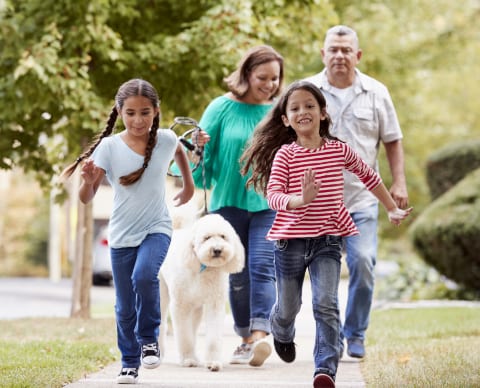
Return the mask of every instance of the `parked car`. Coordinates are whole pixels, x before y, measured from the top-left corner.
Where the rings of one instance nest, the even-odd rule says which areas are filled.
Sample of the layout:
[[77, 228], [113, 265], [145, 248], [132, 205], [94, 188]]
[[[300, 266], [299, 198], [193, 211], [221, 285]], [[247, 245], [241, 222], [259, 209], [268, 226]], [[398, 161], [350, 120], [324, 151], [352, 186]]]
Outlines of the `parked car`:
[[108, 226], [101, 226], [94, 240], [93, 251], [93, 255], [92, 268], [93, 276], [92, 281], [94, 285], [110, 285], [112, 280], [112, 272], [110, 255], [110, 251], [108, 243]]

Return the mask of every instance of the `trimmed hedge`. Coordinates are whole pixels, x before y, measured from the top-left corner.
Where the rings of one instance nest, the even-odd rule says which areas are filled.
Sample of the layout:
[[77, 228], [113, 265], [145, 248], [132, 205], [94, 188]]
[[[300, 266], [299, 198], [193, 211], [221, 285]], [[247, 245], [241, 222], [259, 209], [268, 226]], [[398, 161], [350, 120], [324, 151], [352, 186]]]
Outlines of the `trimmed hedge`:
[[480, 167], [480, 140], [469, 140], [469, 141], [454, 143], [433, 153], [428, 159], [426, 164], [427, 172], [426, 177], [432, 199], [435, 199], [447, 191], [467, 175], [467, 174]]
[[456, 282], [474, 290], [480, 290], [480, 168], [468, 175], [452, 188], [435, 200], [414, 222], [408, 229], [414, 246], [425, 261], [434, 267], [441, 273]]

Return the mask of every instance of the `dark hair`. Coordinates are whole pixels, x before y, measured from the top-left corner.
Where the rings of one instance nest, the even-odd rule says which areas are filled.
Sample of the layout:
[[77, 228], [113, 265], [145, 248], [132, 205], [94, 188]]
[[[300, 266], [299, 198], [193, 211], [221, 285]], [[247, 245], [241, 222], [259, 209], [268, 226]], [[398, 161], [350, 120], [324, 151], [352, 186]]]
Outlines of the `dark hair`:
[[275, 155], [282, 145], [291, 143], [297, 140], [297, 135], [291, 126], [287, 127], [283, 124], [282, 116], [286, 114], [286, 109], [288, 101], [293, 92], [300, 90], [304, 90], [310, 92], [318, 102], [321, 110], [327, 116], [320, 123], [319, 133], [322, 138], [326, 138], [334, 140], [339, 140], [330, 134], [329, 130], [331, 123], [330, 117], [326, 111], [326, 102], [325, 98], [318, 87], [311, 83], [306, 81], [296, 81], [288, 86], [274, 106], [263, 120], [256, 127], [248, 146], [245, 150], [240, 159], [242, 166], [241, 174], [246, 175], [251, 169], [252, 175], [247, 181], [247, 185], [253, 185], [254, 189], [265, 193], [269, 178], [271, 168]]
[[[137, 96], [142, 96], [148, 98], [154, 108], [160, 107], [159, 97], [154, 87], [147, 81], [140, 79], [133, 79], [126, 82], [120, 86], [115, 97], [115, 104], [112, 108], [104, 130], [95, 138], [93, 142], [87, 150], [77, 158], [75, 162], [66, 168], [61, 175], [68, 177], [75, 171], [80, 162], [92, 155], [92, 154], [103, 138], [110, 136], [114, 132], [116, 122], [119, 112], [123, 107], [125, 100], [130, 97]], [[138, 181], [147, 167], [151, 157], [153, 149], [156, 143], [157, 135], [157, 131], [159, 127], [160, 113], [157, 113], [154, 118], [150, 132], [145, 152], [144, 163], [139, 169], [125, 176], [120, 177], [119, 181], [123, 185], [130, 185]]]
[[249, 86], [249, 77], [251, 73], [257, 66], [274, 61], [278, 62], [280, 66], [279, 87], [272, 96], [272, 98], [278, 96], [280, 93], [283, 82], [284, 74], [284, 61], [282, 56], [270, 46], [266, 45], [260, 45], [252, 48], [246, 52], [238, 64], [237, 69], [228, 76], [223, 79], [231, 93], [232, 92], [237, 98], [242, 98], [247, 93]]

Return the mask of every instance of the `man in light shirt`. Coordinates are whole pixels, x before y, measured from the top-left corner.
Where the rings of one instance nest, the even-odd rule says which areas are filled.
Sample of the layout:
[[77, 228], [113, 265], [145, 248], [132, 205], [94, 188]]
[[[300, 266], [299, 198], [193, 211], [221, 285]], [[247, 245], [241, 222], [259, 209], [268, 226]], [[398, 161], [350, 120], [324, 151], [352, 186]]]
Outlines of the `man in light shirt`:
[[[325, 67], [320, 73], [306, 79], [320, 88], [327, 101], [327, 110], [333, 121], [331, 134], [348, 143], [360, 156], [368, 164], [378, 172], [378, 155], [380, 144], [384, 145], [392, 177], [392, 183], [389, 190], [398, 207], [404, 209], [408, 206], [408, 196], [404, 168], [404, 156], [402, 142], [402, 133], [390, 95], [385, 85], [359, 71], [356, 67], [362, 56], [356, 31], [346, 26], [337, 25], [327, 31], [321, 54]], [[374, 268], [377, 257], [377, 241], [378, 201], [353, 174], [345, 171], [345, 204], [361, 234], [345, 238], [346, 259], [349, 272], [349, 282], [348, 297], [341, 337], [347, 339], [347, 354], [352, 357], [361, 358], [365, 357], [365, 333], [368, 326], [374, 287]], [[343, 340], [340, 351], [343, 353]]]

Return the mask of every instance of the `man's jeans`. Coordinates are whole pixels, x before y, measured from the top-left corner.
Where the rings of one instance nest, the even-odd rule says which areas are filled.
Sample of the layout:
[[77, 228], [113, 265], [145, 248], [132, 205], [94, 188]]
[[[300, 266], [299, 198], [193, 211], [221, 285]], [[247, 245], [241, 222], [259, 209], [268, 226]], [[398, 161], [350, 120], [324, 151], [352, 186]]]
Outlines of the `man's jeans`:
[[275, 217], [275, 212], [270, 210], [251, 212], [234, 207], [225, 207], [212, 212], [222, 215], [232, 226], [238, 234], [245, 249], [246, 260], [244, 269], [239, 273], [231, 274], [229, 278], [229, 296], [234, 322], [234, 330], [240, 337], [248, 338], [253, 330], [259, 330], [270, 334], [270, 325], [269, 316], [275, 300], [275, 277], [273, 253], [273, 242], [265, 239]]
[[342, 336], [348, 339], [359, 339], [364, 340], [366, 331], [368, 326], [374, 288], [374, 267], [376, 262], [377, 246], [378, 205], [376, 204], [360, 211], [350, 214], [360, 232], [357, 236], [345, 237], [346, 260], [349, 272], [349, 282], [348, 297]]
[[271, 314], [272, 334], [277, 341], [284, 343], [294, 342], [295, 334], [295, 319], [301, 307], [302, 301], [302, 288], [307, 268], [309, 273], [312, 292], [312, 305], [314, 318], [316, 322], [316, 332], [314, 352], [315, 373], [326, 373], [332, 376], [336, 375], [339, 357], [339, 338], [340, 322], [338, 306], [338, 291], [341, 262], [342, 240], [341, 236], [332, 236], [327, 235], [315, 238], [301, 238], [275, 241], [275, 266], [277, 281], [277, 300]]
[[117, 340], [119, 349], [122, 355], [122, 367], [138, 368], [140, 364], [141, 345], [157, 342], [160, 322], [160, 298], [158, 273], [167, 253], [171, 240], [169, 236], [159, 233], [147, 235], [139, 247], [117, 248], [111, 248], [112, 271], [116, 297], [116, 303], [115, 308], [117, 328]]

